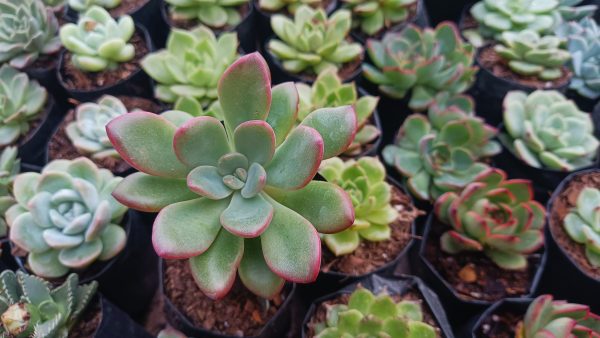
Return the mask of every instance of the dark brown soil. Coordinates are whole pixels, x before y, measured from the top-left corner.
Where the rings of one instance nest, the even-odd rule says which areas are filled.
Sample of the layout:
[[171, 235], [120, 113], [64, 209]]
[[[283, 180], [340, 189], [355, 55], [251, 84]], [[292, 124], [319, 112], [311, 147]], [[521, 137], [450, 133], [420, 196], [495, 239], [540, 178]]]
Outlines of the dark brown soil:
[[462, 32], [462, 30], [471, 29], [475, 29], [479, 27], [479, 24], [472, 15], [470, 11], [470, 10], [472, 6], [469, 6], [469, 8], [465, 10], [460, 22], [459, 23], [459, 28]]
[[117, 18], [126, 14], [130, 15], [139, 9], [147, 3], [153, 0], [122, 0], [120, 5], [108, 11], [111, 16]]
[[[166, 17], [168, 22], [166, 23], [171, 27], [189, 30], [199, 25], [201, 23], [196, 19], [192, 20], [186, 19], [175, 19], [171, 17], [168, 5], [164, 4], [167, 13]], [[246, 17], [250, 11], [250, 3], [246, 3], [236, 8], [239, 14], [243, 21]], [[211, 28], [215, 34], [222, 32], [228, 31], [235, 28], [227, 24], [227, 26], [216, 28], [211, 27]]]
[[[409, 9], [409, 14], [406, 20], [396, 23], [392, 25], [385, 24], [383, 28], [374, 34], [372, 35], [368, 35], [361, 30], [359, 25], [357, 28], [353, 29], [353, 34], [358, 37], [365, 41], [370, 38], [372, 38], [380, 40], [386, 32], [396, 32], [402, 29], [408, 23], [412, 22], [416, 18], [419, 2], [419, 0], [409, 6], [408, 11]], [[421, 5], [424, 6], [424, 3]]]
[[[327, 308], [339, 304], [347, 304], [351, 295], [347, 293], [340, 295], [336, 298], [323, 302], [316, 308], [315, 312], [308, 323], [308, 333], [307, 337], [315, 337], [315, 326], [326, 321], [327, 312]], [[392, 298], [396, 303], [404, 300], [421, 301], [422, 310], [423, 312], [424, 322], [432, 326], [436, 329], [437, 337], [441, 337], [441, 332], [426, 302], [422, 301], [421, 295], [417, 292], [412, 290], [403, 295], [393, 295]]]
[[398, 210], [400, 214], [397, 220], [390, 225], [392, 230], [392, 237], [390, 240], [378, 242], [370, 242], [366, 240], [361, 240], [360, 246], [352, 254], [337, 257], [327, 249], [326, 245], [323, 243], [322, 271], [327, 272], [331, 271], [340, 272], [350, 275], [360, 275], [371, 272], [381, 267], [397, 258], [412, 238], [411, 231], [412, 222], [422, 213], [412, 203], [409, 197], [397, 188], [392, 185], [392, 205]]
[[488, 317], [484, 321], [477, 331], [474, 332], [476, 337], [487, 338], [514, 338], [515, 336], [516, 328], [523, 317], [522, 313], [518, 315], [510, 312], [501, 312]]
[[[66, 126], [75, 119], [75, 112], [71, 109], [52, 137], [48, 145], [48, 154], [49, 160], [62, 159], [67, 159], [71, 160], [83, 156], [89, 155], [80, 153], [72, 144], [66, 133]], [[146, 111], [158, 113], [159, 106], [151, 101], [143, 98], [119, 96], [118, 98], [122, 101], [129, 111], [137, 108]], [[88, 157], [100, 167], [108, 169], [115, 174], [122, 173], [131, 168], [123, 159], [109, 157], [101, 159], [95, 159], [90, 156]]]
[[494, 46], [487, 46], [482, 48], [481, 48], [478, 57], [479, 64], [497, 77], [509, 81], [515, 82], [521, 85], [538, 89], [548, 89], [562, 86], [568, 83], [571, 78], [571, 73], [566, 66], [562, 66], [562, 76], [558, 79], [550, 81], [543, 81], [534, 76], [524, 76], [514, 73], [509, 67], [507, 62], [494, 51]]
[[196, 326], [208, 330], [235, 336], [253, 336], [258, 334], [269, 320], [274, 316], [287, 296], [283, 293], [271, 300], [265, 300], [251, 293], [238, 281], [227, 296], [222, 299], [215, 301], [205, 296], [198, 287], [191, 274], [190, 268], [187, 260], [165, 260], [164, 282], [165, 294], [175, 307], [184, 314]]
[[99, 326], [102, 319], [102, 314], [99, 299], [92, 304], [90, 304], [76, 323], [71, 329], [68, 336], [70, 338], [90, 338], [94, 337], [95, 332]]
[[[342, 64], [341, 68], [338, 70], [338, 74], [342, 81], [343, 82], [348, 82], [361, 66], [364, 58], [363, 53], [360, 56], [353, 60], [349, 62]], [[305, 71], [298, 74], [293, 74], [299, 77], [302, 81], [309, 82], [314, 82], [318, 76], [311, 71]], [[282, 64], [281, 64], [282, 69], [286, 72], [288, 71], [284, 69]], [[277, 62], [281, 62], [280, 60], [276, 58]], [[354, 42], [353, 40], [349, 42]]]
[[565, 217], [575, 205], [580, 192], [586, 187], [591, 187], [600, 188], [600, 173], [595, 172], [584, 175], [580, 175], [574, 178], [566, 187], [554, 200], [549, 220], [550, 230], [554, 239], [562, 249], [576, 264], [582, 271], [596, 280], [600, 280], [600, 267], [593, 267], [589, 262], [586, 256], [584, 246], [573, 241], [566, 232], [564, 228], [563, 221]]
[[495, 301], [504, 298], [521, 296], [529, 293], [535, 274], [541, 260], [541, 254], [531, 254], [528, 258], [528, 268], [523, 271], [515, 271], [505, 270], [499, 267], [482, 252], [462, 252], [453, 256], [442, 251], [439, 244], [441, 235], [451, 228], [434, 219], [425, 249], [425, 256], [438, 272], [453, 288], [459, 297], [465, 300]]
[[58, 60], [58, 56], [57, 56], [60, 50], [56, 53], [50, 54], [41, 54], [33, 63], [28, 66], [25, 70], [37, 71], [54, 69], [56, 67]]
[[128, 78], [140, 69], [140, 60], [149, 52], [148, 47], [144, 38], [139, 32], [136, 32], [130, 41], [134, 45], [135, 51], [135, 56], [131, 61], [123, 63], [119, 63], [115, 69], [108, 69], [101, 72], [86, 72], [75, 67], [71, 61], [72, 53], [67, 51], [64, 53], [64, 60], [60, 72], [64, 84], [68, 89], [75, 90], [93, 90], [112, 85]]

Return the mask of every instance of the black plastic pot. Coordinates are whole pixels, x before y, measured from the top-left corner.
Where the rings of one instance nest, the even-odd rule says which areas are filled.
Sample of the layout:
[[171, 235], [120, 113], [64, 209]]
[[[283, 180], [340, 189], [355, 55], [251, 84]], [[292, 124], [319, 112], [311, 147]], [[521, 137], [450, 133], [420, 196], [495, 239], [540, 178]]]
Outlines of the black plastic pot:
[[[416, 267], [424, 281], [435, 291], [447, 311], [451, 323], [456, 329], [465, 324], [467, 320], [476, 314], [481, 312], [493, 303], [493, 301], [477, 300], [467, 300], [461, 297], [452, 286], [444, 278], [437, 270], [437, 269], [427, 258], [425, 254], [427, 240], [428, 240], [434, 218], [434, 214], [430, 213], [427, 219], [423, 237], [420, 244], [419, 253], [420, 265]], [[547, 256], [547, 252], [545, 249], [543, 253], [539, 253], [541, 256], [537, 270], [534, 276], [528, 293], [520, 296], [522, 298], [529, 297], [536, 293], [543, 272], [546, 265]]]
[[492, 305], [480, 315], [475, 317], [470, 320], [468, 325], [463, 328], [461, 337], [470, 338], [484, 338], [483, 336], [475, 334], [480, 331], [486, 320], [494, 315], [501, 313], [507, 313], [523, 315], [524, 316], [533, 299], [529, 298], [507, 298], [497, 302]]
[[424, 0], [432, 25], [436, 25], [441, 22], [447, 20], [458, 22], [462, 9], [472, 0], [454, 0], [450, 1], [446, 0]]
[[43, 111], [40, 116], [39, 123], [33, 131], [26, 133], [27, 136], [20, 139], [18, 143], [18, 147], [19, 157], [23, 163], [35, 165], [43, 165], [43, 150], [49, 138], [52, 129], [54, 128], [55, 120], [60, 114], [60, 108], [56, 103], [51, 95], [49, 95]]
[[[591, 295], [598, 295], [598, 290], [600, 290], [600, 279], [596, 279], [584, 271], [580, 269], [574, 259], [555, 240], [555, 235], [551, 230], [548, 222], [545, 233], [547, 248], [549, 255], [548, 262], [542, 285], [543, 291], [551, 293], [558, 299], [565, 299], [577, 303], [586, 304], [590, 306], [595, 313], [600, 312], [600, 297]], [[550, 216], [556, 198], [565, 190], [574, 178], [591, 173], [599, 173], [600, 169], [589, 169], [591, 170], [580, 171], [570, 175], [557, 187], [547, 205], [547, 211]]]
[[113, 338], [117, 337], [138, 338], [151, 338], [152, 336], [136, 323], [125, 313], [120, 309], [111, 303], [108, 299], [101, 295], [96, 297], [100, 303], [101, 313], [101, 320], [93, 335], [94, 338]]
[[[156, 291], [157, 285], [158, 272], [156, 263], [158, 259], [152, 247], [150, 228], [144, 224], [145, 218], [136, 211], [130, 210], [127, 214], [124, 227], [127, 234], [127, 243], [122, 252], [107, 262], [98, 262], [82, 272], [78, 272], [80, 276], [80, 284], [85, 284], [95, 280], [99, 282], [99, 290], [109, 299], [134, 318], [139, 319], [144, 315]], [[25, 265], [24, 259], [20, 257], [14, 257], [20, 269], [29, 272]]]
[[[215, 338], [235, 338], [240, 336], [229, 335], [207, 330], [203, 328], [195, 326], [171, 301], [165, 293], [164, 284], [164, 277], [165, 269], [163, 259], [159, 259], [158, 268], [160, 272], [159, 277], [159, 283], [161, 295], [164, 303], [164, 311], [168, 324], [190, 337]], [[277, 338], [284, 337], [290, 327], [290, 322], [293, 321], [292, 314], [292, 305], [296, 292], [296, 285], [288, 283], [284, 286], [283, 291], [288, 295], [276, 313], [264, 326], [259, 334], [255, 336], [243, 336], [250, 338]]]
[[15, 260], [11, 253], [10, 243], [7, 237], [3, 237], [5, 238], [0, 239], [0, 248], [1, 252], [0, 259], [0, 271], [6, 270], [8, 269], [12, 270], [16, 270], [18, 267], [15, 262]]
[[[57, 75], [60, 86], [67, 92], [68, 96], [82, 102], [93, 101], [101, 96], [106, 94], [117, 95], [136, 96], [151, 99], [153, 98], [152, 87], [148, 76], [141, 67], [136, 71], [127, 77], [113, 84], [89, 90], [84, 90], [68, 88], [63, 79], [62, 71], [65, 61], [65, 54], [70, 52], [64, 50], [61, 54], [57, 70]], [[152, 41], [148, 32], [142, 25], [136, 25], [136, 32], [140, 34], [144, 39], [147, 45], [148, 53], [151, 53], [154, 49]]]
[[315, 300], [311, 305], [304, 319], [302, 327], [302, 338], [309, 338], [307, 334], [308, 325], [318, 306], [322, 303], [329, 300], [335, 299], [344, 294], [350, 294], [360, 285], [365, 288], [376, 294], [386, 292], [391, 295], [403, 295], [410, 291], [420, 293], [423, 304], [428, 307], [441, 332], [443, 338], [454, 338], [452, 330], [447, 320], [445, 311], [438, 298], [419, 278], [414, 276], [404, 275], [390, 279], [384, 278], [378, 275], [373, 275], [358, 282], [348, 286], [343, 289]]

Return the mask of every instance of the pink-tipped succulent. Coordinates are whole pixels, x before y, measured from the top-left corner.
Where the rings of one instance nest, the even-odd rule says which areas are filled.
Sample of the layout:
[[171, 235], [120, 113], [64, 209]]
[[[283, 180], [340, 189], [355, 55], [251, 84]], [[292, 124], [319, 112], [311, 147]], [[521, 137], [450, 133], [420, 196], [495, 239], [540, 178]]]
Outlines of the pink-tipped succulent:
[[286, 280], [296, 282], [313, 282], [320, 270], [321, 248], [319, 233], [334, 233], [345, 229], [354, 223], [354, 213], [350, 198], [342, 189], [328, 182], [312, 181], [322, 160], [342, 153], [352, 142], [356, 132], [356, 114], [351, 106], [315, 110], [297, 126], [298, 94], [293, 83], [284, 83], [272, 88], [268, 66], [259, 53], [243, 56], [226, 70], [218, 85], [218, 95], [225, 123], [211, 117], [187, 117], [181, 112], [159, 115], [143, 112], [133, 112], [117, 118], [107, 125], [109, 138], [123, 159], [142, 172], [126, 177], [113, 193], [118, 200], [133, 208], [146, 211], [160, 211], [153, 226], [153, 245], [162, 258], [188, 259], [195, 279], [201, 290], [210, 297], [219, 298], [228, 293], [238, 273], [243, 284], [257, 295], [267, 298], [277, 295]]
[[511, 270], [523, 269], [527, 267], [527, 255], [539, 249], [544, 243], [542, 227], [545, 223], [546, 212], [544, 207], [533, 199], [532, 185], [530, 181], [519, 179], [507, 180], [504, 172], [498, 169], [490, 168], [482, 173], [459, 194], [454, 192], [445, 193], [436, 202], [434, 211], [439, 220], [453, 227], [441, 236], [441, 249], [448, 253], [454, 254], [464, 251], [482, 251], [496, 264], [504, 269]]
[[600, 316], [591, 313], [589, 307], [585, 305], [567, 303], [566, 301], [554, 301], [552, 295], [543, 295], [538, 297], [530, 304], [523, 320], [518, 326], [515, 334], [516, 338], [600, 338]]

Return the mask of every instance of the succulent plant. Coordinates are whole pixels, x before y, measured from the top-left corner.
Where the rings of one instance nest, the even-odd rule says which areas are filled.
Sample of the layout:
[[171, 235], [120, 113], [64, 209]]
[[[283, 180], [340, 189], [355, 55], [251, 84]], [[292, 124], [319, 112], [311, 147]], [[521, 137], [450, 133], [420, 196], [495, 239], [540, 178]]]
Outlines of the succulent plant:
[[107, 135], [105, 127], [109, 121], [128, 112], [126, 107], [118, 98], [108, 95], [103, 96], [95, 103], [90, 102], [81, 104], [75, 108], [75, 119], [67, 125], [65, 130], [67, 135], [71, 142], [80, 153], [85, 154], [89, 154], [95, 159], [100, 159], [110, 157], [120, 157], [114, 149]]
[[594, 125], [590, 115], [579, 110], [574, 102], [565, 98], [562, 94], [556, 91], [545, 91], [539, 90], [530, 94], [520, 91], [511, 91], [505, 96], [503, 119], [507, 133], [501, 135], [500, 139], [510, 151], [528, 165], [537, 168], [545, 168], [563, 171], [572, 171], [592, 164], [597, 155], [599, 142], [594, 135]]
[[559, 0], [558, 13], [554, 12], [558, 22], [565, 22], [578, 21], [591, 16], [595, 13], [599, 6], [593, 4], [589, 4], [580, 6], [576, 6], [583, 2], [583, 0]]
[[403, 99], [411, 90], [409, 107], [416, 110], [426, 109], [433, 101], [436, 95], [446, 92], [455, 95], [463, 92], [468, 89], [474, 80], [477, 68], [472, 66], [474, 55], [474, 47], [463, 42], [454, 23], [443, 22], [434, 29], [424, 29], [410, 25], [400, 32], [396, 33], [387, 33], [381, 41], [369, 39], [367, 43], [367, 50], [373, 65], [363, 64], [363, 73], [366, 78], [378, 86], [379, 91], [392, 98]]
[[582, 96], [592, 99], [596, 99], [600, 97], [600, 29], [597, 24], [593, 19], [587, 18], [579, 22], [570, 22], [562, 24], [557, 30], [557, 34], [562, 37], [567, 39], [567, 48], [572, 57], [569, 66], [573, 74], [570, 85], [570, 88], [576, 91]]
[[174, 109], [187, 112], [194, 116], [206, 115], [221, 117], [220, 110], [217, 100], [217, 87], [218, 81], [224, 72], [239, 56], [237, 52], [238, 40], [235, 33], [224, 33], [217, 39], [211, 30], [202, 25], [190, 31], [176, 29], [172, 30], [167, 41], [166, 49], [153, 53], [148, 54], [141, 62], [142, 67], [157, 83], [155, 95], [159, 100], [174, 104]]
[[135, 31], [135, 26], [132, 18], [126, 15], [121, 17], [116, 22], [103, 7], [93, 6], [79, 17], [77, 24], [69, 23], [62, 26], [60, 30], [60, 38], [65, 48], [73, 54], [71, 60], [74, 66], [88, 72], [98, 72], [115, 68], [118, 64], [132, 60], [136, 54], [133, 44], [128, 43]]
[[167, 259], [188, 259], [195, 282], [208, 297], [219, 298], [229, 293], [238, 272], [242, 283], [251, 291], [267, 299], [278, 294], [285, 280], [302, 283], [315, 281], [320, 268], [321, 245], [318, 233], [336, 233], [348, 227], [355, 221], [351, 200], [342, 189], [329, 182], [312, 181], [322, 160], [342, 153], [354, 138], [356, 124], [356, 114], [351, 106], [315, 110], [296, 127], [298, 96], [294, 83], [288, 82], [271, 88], [270, 74], [265, 60], [256, 52], [237, 59], [226, 71], [217, 86], [219, 102], [223, 112], [224, 122], [209, 116], [195, 117], [179, 111], [171, 111], [162, 115], [140, 112], [131, 112], [112, 121], [107, 126], [108, 136], [121, 157], [140, 172], [127, 177], [114, 189], [113, 196], [127, 206], [144, 211], [159, 212], [153, 226], [153, 245], [158, 255]]
[[164, 329], [160, 331], [157, 337], [158, 338], [188, 338], [188, 336], [187, 336], [175, 329], [169, 326]]
[[312, 86], [299, 82], [295, 84], [297, 88], [300, 100], [298, 118], [300, 122], [313, 111], [317, 109], [324, 108], [336, 107], [344, 105], [353, 105], [357, 115], [358, 130], [355, 138], [344, 154], [349, 156], [356, 155], [360, 152], [362, 146], [366, 145], [376, 140], [380, 135], [379, 129], [368, 122], [375, 110], [378, 102], [378, 97], [367, 95], [358, 97], [356, 86], [354, 82], [344, 84], [334, 68], [328, 68], [320, 73]]
[[228, 26], [236, 26], [243, 20], [238, 10], [239, 7], [248, 3], [248, 0], [165, 0], [170, 6], [170, 13], [172, 18], [178, 20], [198, 20], [200, 24], [204, 24], [213, 28], [222, 28]]
[[28, 337], [43, 338], [52, 338], [67, 337], [71, 329], [88, 306], [96, 292], [98, 283], [94, 281], [88, 284], [80, 285], [78, 276], [74, 273], [69, 275], [61, 286], [53, 288], [51, 284], [38, 277], [26, 274], [21, 271], [14, 272], [10, 270], [4, 270], [0, 275], [0, 322], [0, 336], [20, 338]]
[[564, 48], [564, 40], [556, 36], [549, 35], [542, 37], [536, 32], [531, 30], [526, 30], [519, 32], [506, 32], [502, 33], [501, 38], [502, 44], [498, 44], [494, 48], [497, 54], [507, 61], [510, 69], [517, 74], [525, 76], [534, 76], [542, 80], [548, 81], [558, 79], [563, 75], [562, 68], [571, 57], [570, 53]]
[[466, 186], [461, 192], [447, 192], [438, 198], [434, 207], [435, 214], [439, 220], [453, 228], [444, 233], [440, 239], [441, 249], [450, 254], [457, 254], [464, 251], [475, 251], [482, 252], [501, 268], [508, 270], [519, 270], [527, 267], [527, 255], [539, 249], [544, 244], [543, 231], [546, 215], [545, 208], [533, 199], [533, 189], [530, 181], [521, 179], [506, 180], [506, 175], [501, 169], [489, 168], [476, 177], [474, 181]]
[[595, 267], [600, 267], [600, 190], [592, 187], [586, 187], [578, 195], [575, 208], [568, 213], [564, 220], [564, 227], [569, 236], [572, 240], [585, 246], [586, 257], [591, 265]]
[[5, 64], [0, 69], [0, 146], [4, 146], [12, 144], [18, 140], [20, 136], [27, 134], [31, 127], [30, 123], [34, 120], [38, 119], [42, 113], [48, 97], [47, 91], [35, 81], [30, 80], [27, 75]]
[[40, 55], [57, 53], [61, 47], [61, 42], [57, 35], [58, 29], [58, 22], [52, 11], [46, 8], [43, 3], [37, 0], [24, 0], [20, 1], [4, 0], [0, 0], [0, 11], [2, 14], [2, 20], [0, 24], [0, 64], [7, 63], [16, 68], [21, 69], [31, 65]]
[[271, 26], [277, 38], [269, 41], [268, 46], [268, 51], [281, 61], [283, 68], [291, 73], [300, 73], [305, 72], [317, 75], [328, 67], [334, 67], [338, 70], [344, 64], [362, 57], [363, 49], [360, 44], [348, 42], [351, 25], [351, 13], [345, 9], [337, 10], [329, 18], [323, 8], [316, 9], [303, 5], [295, 12], [293, 20], [281, 14], [271, 16]]
[[271, 12], [277, 12], [286, 11], [293, 15], [300, 6], [305, 5], [315, 8], [320, 7], [324, 4], [324, 0], [258, 0], [258, 4], [260, 9]]
[[449, 191], [458, 191], [474, 180], [481, 173], [489, 167], [481, 161], [500, 152], [501, 148], [492, 138], [496, 135], [496, 129], [488, 125], [481, 119], [474, 116], [472, 100], [468, 97], [464, 96], [449, 98], [445, 95], [440, 95], [430, 108], [427, 117], [420, 114], [413, 114], [406, 119], [399, 131], [395, 144], [386, 146], [383, 151], [384, 160], [391, 166], [395, 167], [407, 181], [407, 185], [411, 193], [419, 199], [433, 201], [442, 194]]
[[555, 301], [551, 295], [541, 295], [532, 301], [527, 310], [523, 320], [517, 326], [516, 338], [527, 338], [550, 337], [562, 338], [573, 337], [581, 337], [596, 338], [600, 337], [600, 316], [591, 313], [589, 307], [585, 305], [575, 304], [564, 301]]
[[369, 36], [375, 35], [383, 30], [391, 28], [395, 25], [402, 23], [409, 19], [410, 12], [410, 8], [416, 4], [418, 0], [344, 0], [343, 7], [351, 10], [353, 15], [353, 27], [358, 29]]
[[26, 252], [28, 265], [32, 272], [44, 278], [55, 278], [63, 276], [71, 269], [83, 269], [96, 261], [106, 261], [114, 257], [124, 248], [126, 241], [125, 229], [118, 225], [127, 209], [111, 196], [111, 192], [121, 180], [106, 169], [99, 169], [88, 158], [79, 158], [74, 160], [56, 160], [49, 163], [44, 167], [41, 173], [29, 172], [18, 175], [14, 180], [13, 193], [17, 203], [6, 212], [6, 219], [10, 227], [9, 236], [11, 241]]
[[110, 9], [115, 8], [121, 4], [122, 0], [68, 0], [69, 7], [78, 12], [84, 12], [88, 10], [94, 6], [98, 6], [106, 9]]
[[45, 6], [51, 8], [56, 12], [60, 9], [63, 9], [65, 4], [66, 4], [67, 0], [42, 0]]
[[15, 176], [20, 172], [20, 159], [17, 158], [18, 152], [18, 148], [9, 146], [9, 147], [4, 148], [0, 156], [0, 237], [6, 236], [8, 228], [4, 216], [7, 210], [16, 203], [14, 199], [11, 195], [12, 186]]
[[338, 304], [327, 307], [326, 322], [315, 325], [316, 338], [363, 337], [401, 337], [424, 338], [433, 338], [437, 336], [435, 329], [423, 321], [423, 315], [420, 302], [408, 300], [396, 301], [386, 293], [375, 295], [370, 290], [359, 288], [351, 294], [347, 304]]
[[337, 156], [322, 162], [319, 172], [327, 181], [335, 184], [344, 189], [350, 196], [355, 212], [355, 219], [353, 224], [349, 229], [333, 234], [323, 234], [322, 238], [329, 249], [337, 256], [349, 254], [357, 249], [362, 239], [373, 242], [389, 240], [391, 236], [390, 224], [398, 218], [398, 213], [391, 204], [392, 188], [386, 181], [386, 171], [382, 163], [375, 157], [362, 157], [357, 160], [349, 160], [345, 162]]

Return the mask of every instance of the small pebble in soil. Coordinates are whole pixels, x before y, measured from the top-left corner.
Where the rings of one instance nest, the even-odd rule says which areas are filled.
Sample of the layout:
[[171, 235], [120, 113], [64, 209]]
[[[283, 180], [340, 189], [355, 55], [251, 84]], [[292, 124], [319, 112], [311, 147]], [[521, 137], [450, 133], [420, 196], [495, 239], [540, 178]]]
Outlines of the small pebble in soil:
[[459, 272], [459, 278], [463, 281], [467, 283], [472, 283], [477, 281], [477, 274], [475, 270], [475, 268], [473, 264], [466, 264]]

